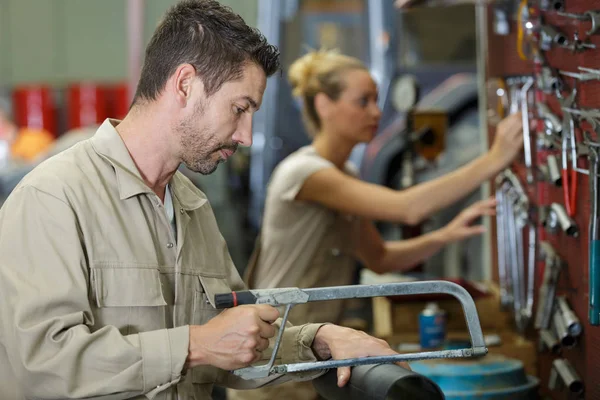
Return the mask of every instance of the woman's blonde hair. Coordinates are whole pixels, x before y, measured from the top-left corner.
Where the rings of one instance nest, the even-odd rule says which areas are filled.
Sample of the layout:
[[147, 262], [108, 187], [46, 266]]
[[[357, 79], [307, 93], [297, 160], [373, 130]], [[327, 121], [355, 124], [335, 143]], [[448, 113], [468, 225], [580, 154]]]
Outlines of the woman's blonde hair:
[[315, 108], [315, 98], [318, 93], [323, 93], [333, 100], [337, 100], [344, 89], [342, 77], [343, 73], [352, 69], [368, 69], [359, 59], [341, 54], [335, 50], [313, 50], [295, 61], [290, 67], [288, 77], [292, 87], [293, 95], [301, 98], [303, 105], [303, 117], [308, 127], [310, 136], [314, 137], [321, 127], [321, 122]]

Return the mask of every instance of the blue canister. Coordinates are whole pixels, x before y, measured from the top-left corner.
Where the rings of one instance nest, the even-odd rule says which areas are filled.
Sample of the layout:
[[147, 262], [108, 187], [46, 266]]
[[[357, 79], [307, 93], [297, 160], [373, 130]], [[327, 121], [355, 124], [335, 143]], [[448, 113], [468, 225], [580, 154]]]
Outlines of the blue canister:
[[419, 325], [420, 345], [422, 349], [428, 349], [440, 347], [444, 344], [446, 333], [446, 313], [444, 310], [440, 309], [437, 303], [428, 303], [423, 311], [419, 315]]

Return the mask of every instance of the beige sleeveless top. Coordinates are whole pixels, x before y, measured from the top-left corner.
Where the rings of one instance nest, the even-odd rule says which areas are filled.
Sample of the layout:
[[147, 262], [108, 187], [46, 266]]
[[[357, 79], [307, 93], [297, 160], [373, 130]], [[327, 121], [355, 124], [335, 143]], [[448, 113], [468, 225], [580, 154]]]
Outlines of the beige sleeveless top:
[[[252, 258], [246, 272], [245, 280], [250, 288], [317, 287], [347, 285], [352, 282], [356, 266], [354, 251], [358, 245], [359, 219], [355, 217], [341, 214], [317, 204], [294, 200], [307, 178], [318, 171], [329, 168], [335, 168], [334, 164], [318, 155], [313, 146], [306, 146], [292, 154], [279, 164], [273, 173], [269, 184], [260, 236]], [[294, 307], [290, 314], [290, 321], [294, 324], [301, 324], [305, 322], [339, 322], [343, 308], [343, 302], [331, 301], [326, 305], [322, 302], [310, 303]], [[356, 170], [348, 162], [344, 169], [346, 173], [356, 176]]]

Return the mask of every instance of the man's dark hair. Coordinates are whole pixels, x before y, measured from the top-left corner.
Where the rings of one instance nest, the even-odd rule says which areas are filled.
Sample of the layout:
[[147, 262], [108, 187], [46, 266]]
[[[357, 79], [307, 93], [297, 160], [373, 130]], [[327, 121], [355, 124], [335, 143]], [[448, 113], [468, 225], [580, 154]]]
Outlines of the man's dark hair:
[[133, 104], [147, 100], [155, 100], [164, 88], [168, 79], [181, 64], [188, 63], [195, 67], [197, 75], [202, 78], [207, 97], [213, 94], [226, 82], [241, 78], [244, 64], [252, 61], [262, 68], [267, 76], [272, 76], [280, 67], [278, 48], [269, 44], [266, 39], [257, 29], [249, 27], [242, 18], [227, 7], [214, 0], [184, 0], [170, 8], [154, 33], [146, 49], [145, 59]]

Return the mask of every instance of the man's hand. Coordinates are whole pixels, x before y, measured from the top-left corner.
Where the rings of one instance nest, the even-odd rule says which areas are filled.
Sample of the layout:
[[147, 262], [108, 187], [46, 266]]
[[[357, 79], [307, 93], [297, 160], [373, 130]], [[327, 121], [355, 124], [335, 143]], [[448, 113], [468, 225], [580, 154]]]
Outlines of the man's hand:
[[275, 308], [268, 305], [243, 305], [226, 310], [202, 326], [190, 326], [190, 334], [189, 351], [185, 366], [192, 368], [198, 365], [210, 365], [227, 370], [231, 370], [245, 367], [259, 360], [263, 351], [269, 347], [269, 339], [275, 335], [276, 329], [272, 324], [279, 316], [279, 311]]
[[[398, 353], [392, 350], [386, 341], [370, 336], [363, 332], [335, 325], [324, 325], [318, 330], [313, 342], [312, 349], [319, 358], [324, 359], [332, 358], [338, 360], [342, 359], [359, 358], [374, 356], [396, 355]], [[351, 371], [351, 367], [340, 367], [337, 372], [339, 388], [345, 386], [350, 379]], [[407, 363], [397, 363], [403, 368], [410, 369]]]
[[495, 164], [496, 163], [500, 169], [504, 168], [510, 164], [521, 151], [523, 148], [523, 131], [522, 114], [519, 112], [508, 116], [498, 123], [494, 141], [489, 153], [489, 154]]
[[441, 229], [443, 239], [445, 243], [450, 243], [464, 239], [473, 236], [478, 235], [485, 232], [485, 227], [481, 225], [472, 225], [475, 220], [483, 216], [493, 216], [496, 212], [496, 201], [493, 197], [489, 199], [483, 200], [477, 202], [465, 209], [459, 214], [448, 224]]

